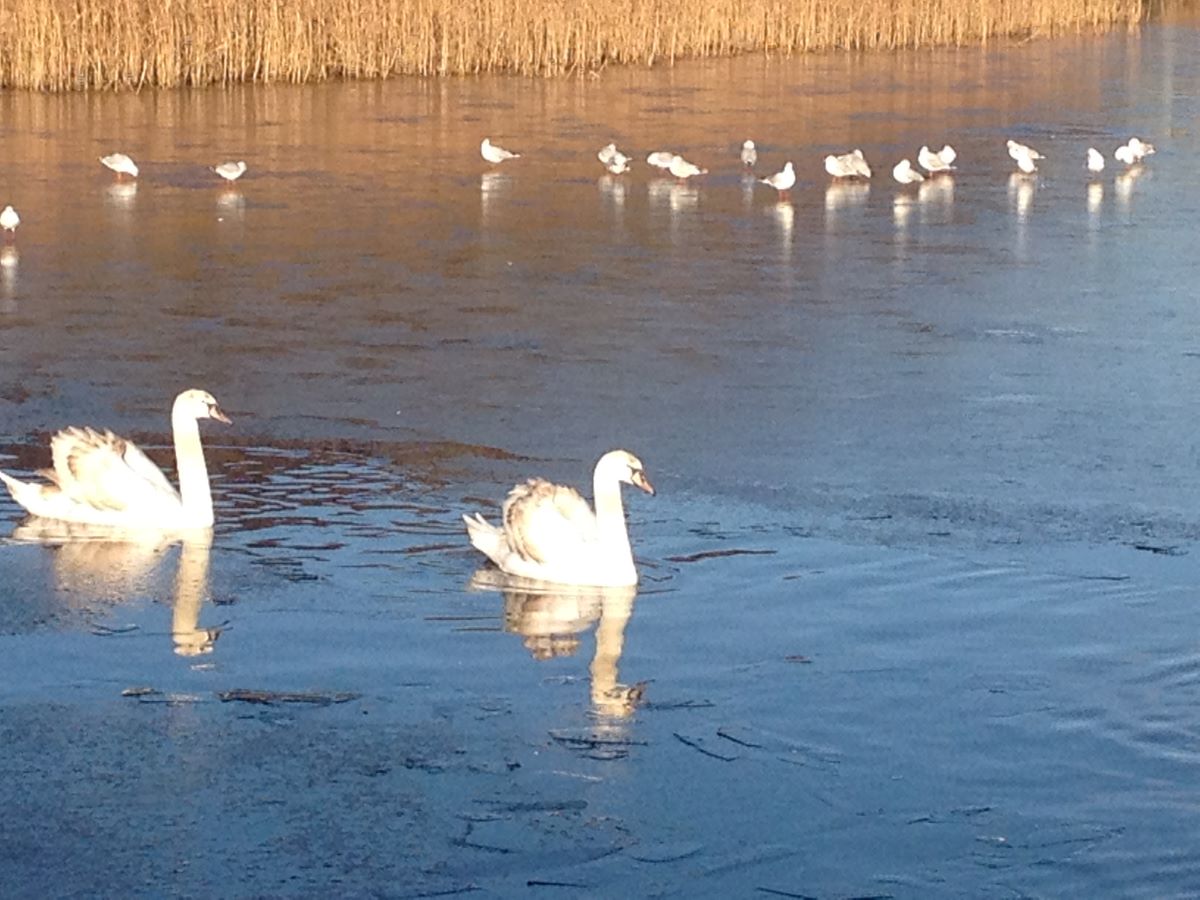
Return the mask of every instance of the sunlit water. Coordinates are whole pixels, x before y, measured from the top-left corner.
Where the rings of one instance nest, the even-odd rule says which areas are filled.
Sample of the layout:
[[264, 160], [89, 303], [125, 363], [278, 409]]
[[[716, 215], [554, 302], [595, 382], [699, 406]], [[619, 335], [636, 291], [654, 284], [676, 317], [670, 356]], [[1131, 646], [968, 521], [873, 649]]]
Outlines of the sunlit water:
[[[594, 896], [1173, 896], [1198, 892], [1200, 469], [1200, 313], [1195, 305], [1200, 32], [1186, 21], [1123, 34], [978, 50], [718, 62], [555, 82], [491, 79], [70, 97], [0, 96], [0, 203], [13, 202], [24, 221], [0, 268], [0, 466], [23, 474], [48, 464], [48, 434], [71, 423], [115, 427], [164, 463], [169, 400], [183, 386], [212, 390], [235, 422], [203, 427], [220, 520], [211, 543], [38, 541], [6, 496], [0, 506], [14, 540], [0, 547], [0, 724], [5, 882], [44, 896], [47, 871], [65, 891], [213, 895], [519, 895], [531, 890]], [[533, 473], [586, 486], [595, 457], [617, 445], [639, 453], [660, 493], [626, 497], [643, 582], [637, 596], [498, 593], [465, 543], [460, 513], [494, 510], [511, 483]], [[644, 164], [622, 178], [605, 177], [594, 152], [611, 139], [627, 150], [675, 149], [713, 171], [687, 186], [652, 177]], [[960, 151], [957, 175], [904, 190], [887, 177], [897, 158], [949, 140]], [[759, 142], [761, 175], [793, 159], [801, 179], [787, 204], [739, 172], [736, 152], [747, 136]], [[878, 172], [870, 187], [828, 184], [820, 158], [860, 146]], [[234, 689], [359, 695], [332, 705], [220, 703], [218, 693]], [[1013, 177], [1004, 139], [1030, 142], [1048, 156], [1037, 178]], [[1133, 133], [1155, 142], [1159, 153], [1128, 174], [1110, 152]], [[137, 184], [115, 184], [95, 158], [120, 148], [143, 167]], [[477, 158], [484, 134], [525, 155], [497, 170]], [[205, 167], [245, 158], [249, 173], [230, 187]], [[1083, 168], [1089, 144], [1109, 155], [1109, 170], [1093, 180]]]

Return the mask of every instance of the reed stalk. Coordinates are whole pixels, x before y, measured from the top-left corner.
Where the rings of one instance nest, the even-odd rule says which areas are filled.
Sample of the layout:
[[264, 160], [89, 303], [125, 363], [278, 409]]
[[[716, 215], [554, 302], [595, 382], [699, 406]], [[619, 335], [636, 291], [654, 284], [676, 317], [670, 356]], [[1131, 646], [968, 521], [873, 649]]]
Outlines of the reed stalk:
[[1024, 38], [1135, 24], [1144, 17], [1145, 0], [694, 0], [233, 0], [0, 0], [0, 86], [53, 91], [245, 82], [300, 82], [333, 78], [378, 78], [401, 74], [442, 75], [494, 72], [540, 75], [596, 71], [610, 64], [660, 64], [682, 59], [752, 52], [789, 53], [836, 49], [904, 48], [971, 44], [1005, 38]]

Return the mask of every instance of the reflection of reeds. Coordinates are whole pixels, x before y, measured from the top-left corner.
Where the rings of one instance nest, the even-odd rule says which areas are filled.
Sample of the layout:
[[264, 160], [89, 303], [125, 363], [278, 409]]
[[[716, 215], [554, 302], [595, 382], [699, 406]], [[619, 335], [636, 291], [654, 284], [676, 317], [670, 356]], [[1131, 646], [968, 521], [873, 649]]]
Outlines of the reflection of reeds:
[[0, 85], [54, 90], [264, 81], [304, 81], [335, 77], [370, 78], [398, 74], [441, 74], [498, 71], [538, 74], [593, 70], [611, 62], [640, 64], [759, 50], [782, 52], [828, 49], [899, 48], [976, 42], [998, 37], [1029, 36], [1137, 22], [1146, 0], [797, 0], [636, 0], [624, 3], [602, 0], [204, 0], [0, 0]]

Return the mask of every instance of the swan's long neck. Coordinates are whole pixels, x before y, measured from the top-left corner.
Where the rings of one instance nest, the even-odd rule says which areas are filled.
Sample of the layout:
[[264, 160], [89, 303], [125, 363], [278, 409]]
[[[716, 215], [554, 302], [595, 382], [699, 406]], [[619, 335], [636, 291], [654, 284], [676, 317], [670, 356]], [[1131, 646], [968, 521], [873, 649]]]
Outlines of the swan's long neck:
[[197, 420], [193, 417], [173, 410], [172, 421], [177, 470], [183, 514], [190, 526], [211, 526], [213, 522], [212, 502], [207, 470], [200, 439]]
[[622, 559], [627, 559], [632, 567], [632, 556], [619, 481], [598, 467], [594, 477], [593, 486], [598, 535], [614, 558], [619, 553]]

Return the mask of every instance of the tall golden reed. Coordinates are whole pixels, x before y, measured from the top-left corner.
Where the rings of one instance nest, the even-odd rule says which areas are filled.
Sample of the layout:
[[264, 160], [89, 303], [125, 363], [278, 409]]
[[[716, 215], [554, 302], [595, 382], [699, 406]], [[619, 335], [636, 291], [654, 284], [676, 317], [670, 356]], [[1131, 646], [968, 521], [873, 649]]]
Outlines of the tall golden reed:
[[542, 74], [593, 71], [611, 63], [647, 64], [752, 51], [782, 53], [828, 49], [894, 48], [973, 43], [1000, 37], [1025, 37], [1135, 23], [1143, 16], [1144, 0], [0, 0], [0, 86], [52, 90], [127, 88], [258, 81], [298, 82], [336, 77], [375, 78], [398, 74], [461, 74], [487, 72]]

